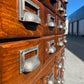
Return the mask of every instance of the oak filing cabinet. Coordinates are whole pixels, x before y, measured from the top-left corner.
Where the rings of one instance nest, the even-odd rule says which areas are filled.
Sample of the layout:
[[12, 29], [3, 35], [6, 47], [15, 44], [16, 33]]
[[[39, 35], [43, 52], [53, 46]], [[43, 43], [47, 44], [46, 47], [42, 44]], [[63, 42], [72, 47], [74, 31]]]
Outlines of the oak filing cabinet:
[[13, 1], [7, 0], [0, 0], [0, 84], [64, 84], [64, 75], [65, 67], [64, 69], [65, 51], [65, 45], [67, 42], [65, 33], [66, 27], [65, 21], [66, 19], [67, 14], [66, 13], [66, 4], [69, 2], [66, 0], [11, 0]]

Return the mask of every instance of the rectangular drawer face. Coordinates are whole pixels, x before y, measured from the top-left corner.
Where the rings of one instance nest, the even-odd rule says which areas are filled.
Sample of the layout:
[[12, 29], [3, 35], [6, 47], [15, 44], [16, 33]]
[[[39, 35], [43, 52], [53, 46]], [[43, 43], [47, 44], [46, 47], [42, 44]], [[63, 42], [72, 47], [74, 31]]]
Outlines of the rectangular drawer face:
[[52, 36], [48, 36], [41, 38], [43, 39], [44, 47], [44, 61], [48, 60], [49, 57], [54, 56], [55, 56], [56, 50], [56, 49], [55, 36], [53, 34]]
[[64, 56], [62, 52], [58, 57], [56, 61], [56, 82], [64, 82], [64, 70], [65, 72], [64, 63]]
[[56, 28], [56, 15], [47, 8], [45, 6], [44, 17], [43, 15], [44, 19], [44, 23], [45, 23], [44, 28], [44, 32], [45, 36], [47, 34], [51, 35], [49, 34], [56, 34], [57, 33]]
[[54, 12], [55, 14], [56, 10], [56, 2], [58, 1], [54, 0], [38, 0], [41, 2], [48, 8]]
[[10, 1], [10, 0], [7, 1], [5, 0], [0, 4], [2, 6], [1, 11], [1, 17], [2, 21], [1, 24], [2, 22], [1, 26], [2, 24], [0, 31], [0, 38], [14, 38], [29, 37], [34, 37], [43, 35], [43, 29], [42, 25], [44, 24], [43, 13], [44, 15], [44, 6], [37, 0], [12, 0], [11, 4]]
[[57, 9], [56, 7], [57, 11], [56, 10], [57, 13], [58, 14], [62, 17], [64, 18], [64, 14], [66, 9], [62, 1], [61, 0], [57, 0], [57, 7], [56, 5]]
[[25, 81], [30, 81], [33, 76], [35, 76], [37, 74], [41, 67], [43, 63], [43, 41], [40, 39], [35, 39], [31, 40], [27, 40], [23, 41], [25, 40], [22, 41], [12, 42], [0, 44], [1, 57], [2, 63], [2, 83], [5, 84], [10, 84], [10, 83], [14, 84], [18, 84], [22, 83], [24, 84]]
[[57, 50], [59, 50], [63, 45], [64, 47], [64, 40], [63, 35], [56, 35], [55, 39], [57, 43], [56, 42], [57, 46]]
[[65, 21], [64, 21], [58, 16], [56, 16], [57, 20], [57, 33], [60, 34], [64, 34], [65, 32]]
[[50, 84], [51, 81], [53, 83], [51, 84], [55, 84], [55, 65], [54, 65], [49, 69], [48, 70], [45, 74], [46, 74], [43, 79], [43, 84]]

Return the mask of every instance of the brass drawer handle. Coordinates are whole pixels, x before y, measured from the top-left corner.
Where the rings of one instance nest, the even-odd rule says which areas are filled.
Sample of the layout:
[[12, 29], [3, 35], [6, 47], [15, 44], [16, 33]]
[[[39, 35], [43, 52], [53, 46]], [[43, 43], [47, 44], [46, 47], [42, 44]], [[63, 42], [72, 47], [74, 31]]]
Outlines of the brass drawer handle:
[[[55, 18], [56, 17], [54, 17], [50, 14], [48, 14], [48, 27], [52, 27], [52, 28], [56, 27]], [[53, 19], [53, 21], [50, 20]]]
[[[31, 22], [39, 24], [41, 24], [41, 20], [39, 16], [40, 10], [40, 8], [34, 3], [30, 0], [19, 0], [19, 20], [22, 21], [27, 22]], [[29, 4], [35, 8], [37, 9], [37, 14], [35, 14], [31, 12], [25, 8], [25, 2]]]
[[[40, 65], [39, 54], [39, 46], [34, 46], [36, 47], [32, 47], [24, 50], [20, 50], [20, 73], [25, 72], [30, 72], [34, 70]], [[36, 55], [25, 60], [25, 55], [34, 51], [37, 51], [37, 54]]]
[[[55, 53], [56, 51], [55, 45], [55, 41], [53, 40], [49, 42], [48, 43], [48, 53], [51, 54]], [[53, 44], [52, 46], [50, 45]]]

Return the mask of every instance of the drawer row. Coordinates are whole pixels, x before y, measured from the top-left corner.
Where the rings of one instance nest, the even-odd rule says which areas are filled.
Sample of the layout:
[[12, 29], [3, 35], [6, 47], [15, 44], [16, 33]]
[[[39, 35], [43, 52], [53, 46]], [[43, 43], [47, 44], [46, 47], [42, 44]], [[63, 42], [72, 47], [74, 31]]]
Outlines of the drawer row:
[[[62, 50], [63, 52], [60, 52], [60, 54], [56, 56], [56, 58], [53, 57], [52, 59], [54, 60], [50, 62], [52, 63], [49, 64], [49, 67], [47, 67], [47, 70], [43, 70], [43, 73], [41, 75], [40, 74], [40, 71], [38, 74], [36, 74], [41, 76], [40, 77], [36, 76], [38, 77], [36, 81], [35, 82], [35, 77], [34, 80], [31, 80], [33, 81], [28, 84], [64, 84], [64, 69], [65, 71], [64, 64], [64, 47]], [[61, 64], [61, 68], [60, 66]], [[48, 65], [47, 64], [47, 66], [48, 66]]]
[[[7, 0], [1, 0], [0, 3], [0, 39], [11, 38], [16, 38], [31, 37], [37, 37], [45, 35], [57, 34], [57, 32], [59, 32], [57, 28], [61, 29], [60, 28], [59, 26], [58, 28], [58, 24], [57, 20], [59, 19], [56, 19], [60, 17], [56, 16], [57, 15], [42, 4], [42, 3], [37, 0], [12, 0], [10, 4], [10, 0], [6, 1]], [[65, 14], [62, 10], [61, 15], [66, 15]], [[64, 22], [66, 21], [64, 20], [63, 19], [62, 24], [65, 24]], [[64, 25], [63, 25], [62, 29], [64, 30]], [[61, 32], [62, 34], [65, 32]], [[47, 0], [43, 0], [45, 1]], [[64, 17], [66, 16], [62, 16]], [[59, 25], [61, 25], [60, 23]]]
[[[1, 79], [3, 83], [1, 84], [10, 84], [12, 83], [10, 82], [14, 82], [11, 84], [17, 84], [19, 84], [19, 83], [15, 83], [15, 80], [19, 82], [21, 82], [20, 78], [23, 81], [21, 84], [23, 84], [23, 83], [27, 78], [29, 80], [33, 77], [31, 76], [35, 76], [37, 73], [48, 60], [52, 58], [50, 57], [56, 56], [56, 54], [63, 46], [63, 48], [66, 46], [64, 46], [66, 42], [65, 35], [56, 35], [58, 36], [53, 35], [52, 36], [48, 36], [36, 39], [28, 40], [19, 41], [13, 42], [4, 43], [0, 44], [0, 73], [2, 74]], [[65, 51], [60, 51], [63, 52]]]

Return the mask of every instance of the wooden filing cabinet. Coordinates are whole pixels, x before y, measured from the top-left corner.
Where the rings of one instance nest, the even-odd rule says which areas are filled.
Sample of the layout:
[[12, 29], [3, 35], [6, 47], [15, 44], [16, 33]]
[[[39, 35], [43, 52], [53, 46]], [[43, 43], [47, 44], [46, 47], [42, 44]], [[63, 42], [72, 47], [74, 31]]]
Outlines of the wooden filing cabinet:
[[[13, 1], [7, 0], [0, 0], [0, 84], [58, 84], [60, 81], [60, 84], [64, 84], [64, 69], [65, 71], [64, 65], [65, 55], [64, 57], [65, 52], [64, 48], [65, 50], [66, 37], [64, 28], [65, 20], [66, 19], [64, 15], [66, 11], [66, 4], [65, 0], [11, 0]], [[63, 9], [62, 11], [58, 10], [61, 6]], [[62, 25], [63, 27], [61, 28], [58, 26]]]

